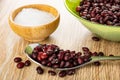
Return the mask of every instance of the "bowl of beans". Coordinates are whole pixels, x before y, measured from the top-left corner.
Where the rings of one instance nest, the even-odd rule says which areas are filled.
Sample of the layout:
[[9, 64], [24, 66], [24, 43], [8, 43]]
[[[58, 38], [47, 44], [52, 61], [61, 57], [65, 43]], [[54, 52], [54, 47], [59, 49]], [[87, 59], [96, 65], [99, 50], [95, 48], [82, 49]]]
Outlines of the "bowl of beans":
[[102, 38], [107, 40], [114, 41], [120, 41], [120, 0], [73, 0], [75, 1], [71, 0], [65, 0], [65, 5], [67, 10], [73, 15], [88, 29], [93, 33]]

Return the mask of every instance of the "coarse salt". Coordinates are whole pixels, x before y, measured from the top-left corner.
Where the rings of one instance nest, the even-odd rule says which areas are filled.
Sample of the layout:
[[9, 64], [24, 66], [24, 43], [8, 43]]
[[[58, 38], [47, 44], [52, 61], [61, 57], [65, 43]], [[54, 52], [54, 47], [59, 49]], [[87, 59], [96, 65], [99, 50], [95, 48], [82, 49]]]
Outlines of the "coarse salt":
[[37, 26], [41, 25], [46, 24], [54, 20], [55, 18], [55, 16], [50, 13], [36, 9], [32, 8], [23, 8], [25, 9], [21, 9], [23, 10], [17, 14], [14, 20], [14, 22], [20, 25], [27, 26], [25, 27], [29, 26], [30, 27]]

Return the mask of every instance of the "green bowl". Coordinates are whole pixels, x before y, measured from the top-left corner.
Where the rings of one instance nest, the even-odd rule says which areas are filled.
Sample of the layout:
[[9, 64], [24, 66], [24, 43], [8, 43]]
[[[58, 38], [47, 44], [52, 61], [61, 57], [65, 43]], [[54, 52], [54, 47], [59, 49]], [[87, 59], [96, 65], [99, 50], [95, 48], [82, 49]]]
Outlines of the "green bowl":
[[120, 26], [113, 26], [115, 27], [112, 26], [104, 25], [89, 21], [84, 19], [80, 17], [78, 12], [76, 12], [76, 8], [80, 3], [81, 0], [65, 0], [65, 3], [64, 1], [67, 10], [74, 16], [88, 29], [93, 33], [102, 38], [107, 40], [114, 41], [120, 41]]

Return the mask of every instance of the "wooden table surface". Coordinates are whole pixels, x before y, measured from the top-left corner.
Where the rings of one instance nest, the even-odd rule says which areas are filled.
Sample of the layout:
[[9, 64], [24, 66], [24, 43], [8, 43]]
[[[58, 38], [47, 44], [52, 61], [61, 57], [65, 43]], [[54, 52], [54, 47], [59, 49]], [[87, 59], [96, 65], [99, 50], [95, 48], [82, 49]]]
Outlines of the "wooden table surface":
[[93, 41], [90, 37], [95, 36], [89, 31], [74, 17], [67, 11], [64, 5], [64, 1], [62, 0], [0, 0], [0, 80], [120, 80], [120, 61], [106, 61], [102, 62], [102, 65], [98, 67], [91, 65], [86, 66], [81, 68], [77, 70], [76, 74], [72, 76], [67, 76], [63, 78], [61, 78], [58, 76], [52, 76], [48, 75], [47, 70], [44, 71], [46, 72], [42, 75], [37, 74], [36, 69], [37, 65], [36, 64], [32, 62], [32, 64], [30, 67], [26, 67], [22, 69], [17, 69], [16, 67], [16, 63], [14, 63], [13, 59], [18, 56], [22, 57], [23, 61], [27, 60], [27, 58], [23, 52], [24, 49], [26, 45], [27, 45], [31, 42], [26, 41], [17, 35], [11, 30], [9, 25], [8, 22], [8, 17], [11, 11], [18, 7], [22, 5], [34, 3], [47, 4], [51, 5], [55, 7], [59, 10], [61, 17], [60, 23], [58, 28], [49, 38], [44, 41], [40, 42], [41, 43], [49, 43], [56, 44], [62, 48], [66, 50], [67, 49], [78, 51], [81, 51], [81, 49], [84, 45], [85, 46], [89, 47], [92, 52], [98, 51], [97, 52], [101, 51], [105, 53], [105, 55], [113, 54], [116, 55], [120, 55], [120, 43], [107, 41], [106, 40], [102, 40], [98, 42]]

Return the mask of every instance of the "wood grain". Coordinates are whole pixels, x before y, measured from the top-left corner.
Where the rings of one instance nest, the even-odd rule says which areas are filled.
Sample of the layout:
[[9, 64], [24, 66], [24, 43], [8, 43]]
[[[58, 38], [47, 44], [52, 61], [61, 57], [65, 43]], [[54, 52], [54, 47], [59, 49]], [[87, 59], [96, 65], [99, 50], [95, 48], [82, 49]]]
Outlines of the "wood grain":
[[61, 78], [58, 76], [49, 76], [46, 69], [44, 75], [38, 75], [35, 70], [38, 65], [37, 65], [33, 63], [32, 64], [30, 67], [26, 67], [22, 69], [21, 70], [16, 68], [16, 63], [13, 62], [14, 57], [19, 56], [23, 58], [23, 61], [27, 60], [27, 58], [23, 53], [23, 51], [26, 45], [28, 45], [30, 42], [24, 40], [14, 33], [13, 32], [10, 28], [9, 24], [8, 23], [8, 17], [11, 11], [16, 8], [22, 5], [33, 3], [38, 3], [47, 4], [51, 5], [55, 7], [59, 10], [61, 17], [60, 23], [58, 28], [49, 38], [42, 42], [39, 43], [45, 43], [56, 44], [62, 48], [66, 50], [67, 49], [69, 49], [77, 51], [81, 51], [81, 47], [85, 46], [89, 47], [92, 52], [97, 51], [102, 51], [106, 54], [105, 55], [113, 54], [116, 55], [120, 55], [120, 43], [112, 42], [104, 40], [102, 40], [99, 42], [92, 41], [91, 38], [94, 35], [86, 29], [83, 25], [66, 10], [64, 6], [64, 1], [62, 0], [0, 0], [0, 80], [120, 80], [120, 61], [104, 61], [100, 67], [96, 67], [92, 65], [89, 65], [84, 67], [77, 70], [76, 74], [72, 76], [68, 76], [63, 78]]

